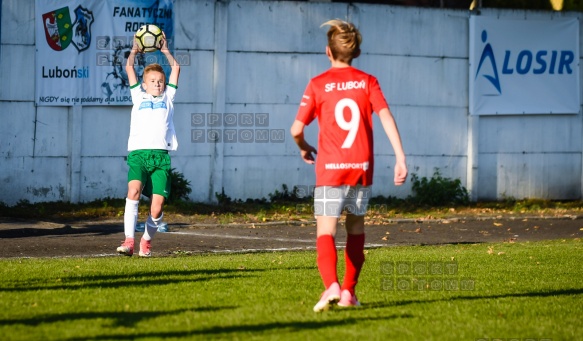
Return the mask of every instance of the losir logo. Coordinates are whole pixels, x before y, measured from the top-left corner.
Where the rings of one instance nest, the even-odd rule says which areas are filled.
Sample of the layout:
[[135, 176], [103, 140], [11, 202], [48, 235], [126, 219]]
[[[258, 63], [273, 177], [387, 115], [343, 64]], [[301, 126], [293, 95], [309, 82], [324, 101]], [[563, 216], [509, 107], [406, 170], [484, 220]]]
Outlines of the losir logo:
[[501, 95], [503, 90], [501, 84], [500, 75], [558, 75], [573, 74], [574, 70], [575, 54], [572, 50], [521, 49], [513, 50], [508, 49], [504, 51], [504, 58], [499, 71], [494, 51], [492, 46], [488, 41], [488, 34], [486, 30], [481, 31], [481, 40], [484, 45], [479, 61], [474, 79], [477, 80], [480, 75], [486, 79], [492, 86], [497, 91], [497, 95]]
[[91, 25], [94, 20], [92, 12], [82, 6], [78, 6], [74, 12], [76, 17], [74, 24], [71, 21], [69, 6], [48, 12], [42, 15], [42, 19], [46, 40], [48, 44], [53, 50], [58, 51], [64, 50], [72, 43], [79, 52], [86, 50], [90, 46], [91, 38]]

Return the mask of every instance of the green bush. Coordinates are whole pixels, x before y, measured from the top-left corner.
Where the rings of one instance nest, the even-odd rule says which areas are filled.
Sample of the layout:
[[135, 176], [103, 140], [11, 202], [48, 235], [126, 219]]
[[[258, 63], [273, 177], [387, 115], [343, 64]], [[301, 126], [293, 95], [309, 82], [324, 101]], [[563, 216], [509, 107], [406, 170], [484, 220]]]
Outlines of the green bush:
[[411, 176], [412, 188], [414, 195], [409, 197], [409, 200], [416, 204], [435, 206], [462, 204], [469, 204], [469, 195], [467, 190], [461, 183], [459, 179], [452, 180], [441, 176], [438, 168], [436, 168], [432, 178], [428, 179], [425, 177], [419, 178], [414, 172]]
[[296, 202], [307, 201], [313, 198], [301, 194], [300, 189], [296, 186], [290, 191], [286, 184], [282, 184], [282, 192], [276, 189], [274, 193], [268, 194], [271, 203], [282, 202]]
[[171, 188], [170, 195], [167, 202], [174, 202], [180, 200], [189, 200], [189, 195], [192, 191], [190, 185], [191, 185], [190, 181], [185, 178], [183, 174], [179, 172], [173, 167], [171, 170]]
[[225, 195], [224, 187], [222, 187], [221, 193], [215, 192], [215, 196], [219, 205], [224, 206], [231, 204], [233, 201], [231, 197], [226, 194]]

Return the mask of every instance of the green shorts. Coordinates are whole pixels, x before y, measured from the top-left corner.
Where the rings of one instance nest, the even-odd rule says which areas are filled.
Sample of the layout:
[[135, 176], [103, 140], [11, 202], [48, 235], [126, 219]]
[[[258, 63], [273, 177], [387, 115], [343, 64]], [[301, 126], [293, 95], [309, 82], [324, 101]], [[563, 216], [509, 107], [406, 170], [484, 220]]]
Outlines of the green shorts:
[[127, 158], [127, 163], [129, 167], [128, 176], [128, 182], [135, 180], [139, 180], [142, 184], [142, 194], [147, 197], [151, 197], [153, 193], [160, 195], [168, 199], [170, 193], [171, 183], [171, 160], [167, 150], [135, 150], [130, 152]]

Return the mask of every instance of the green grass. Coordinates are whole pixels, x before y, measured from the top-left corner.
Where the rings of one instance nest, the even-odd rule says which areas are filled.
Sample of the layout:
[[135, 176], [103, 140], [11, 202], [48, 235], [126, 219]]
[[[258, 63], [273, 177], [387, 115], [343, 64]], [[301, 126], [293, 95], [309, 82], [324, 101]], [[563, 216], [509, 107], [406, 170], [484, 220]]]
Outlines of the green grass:
[[[311, 311], [322, 289], [313, 252], [289, 252], [185, 256], [145, 259], [117, 257], [97, 258], [26, 259], [0, 259], [0, 340], [85, 340], [260, 339], [321, 339], [438, 340], [474, 340], [478, 338], [549, 338], [555, 340], [573, 340], [582, 338], [583, 294], [583, 245], [579, 239], [530, 243], [476, 244], [380, 248], [367, 250], [367, 259], [357, 291], [363, 306], [357, 309], [339, 310], [316, 314]], [[452, 263], [458, 266], [456, 271], [440, 275], [436, 273], [416, 275], [402, 271], [398, 265], [437, 265], [448, 266]], [[424, 279], [473, 284], [447, 290], [431, 290], [418, 284]], [[402, 279], [413, 285], [409, 290], [390, 290], [389, 283], [402, 283]]]

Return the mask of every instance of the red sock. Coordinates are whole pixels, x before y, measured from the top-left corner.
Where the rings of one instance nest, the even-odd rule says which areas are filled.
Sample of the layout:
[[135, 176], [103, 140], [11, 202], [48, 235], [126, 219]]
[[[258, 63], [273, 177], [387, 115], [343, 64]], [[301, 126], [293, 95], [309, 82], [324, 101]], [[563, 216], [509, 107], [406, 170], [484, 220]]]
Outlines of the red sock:
[[318, 237], [316, 242], [317, 256], [317, 263], [319, 271], [326, 289], [333, 283], [338, 282], [337, 273], [337, 254], [334, 237], [330, 235], [323, 235]]
[[345, 258], [346, 268], [344, 280], [341, 289], [344, 290], [349, 290], [352, 295], [354, 295], [355, 287], [358, 281], [359, 275], [365, 260], [364, 252], [365, 234], [353, 235], [348, 233], [345, 252]]

